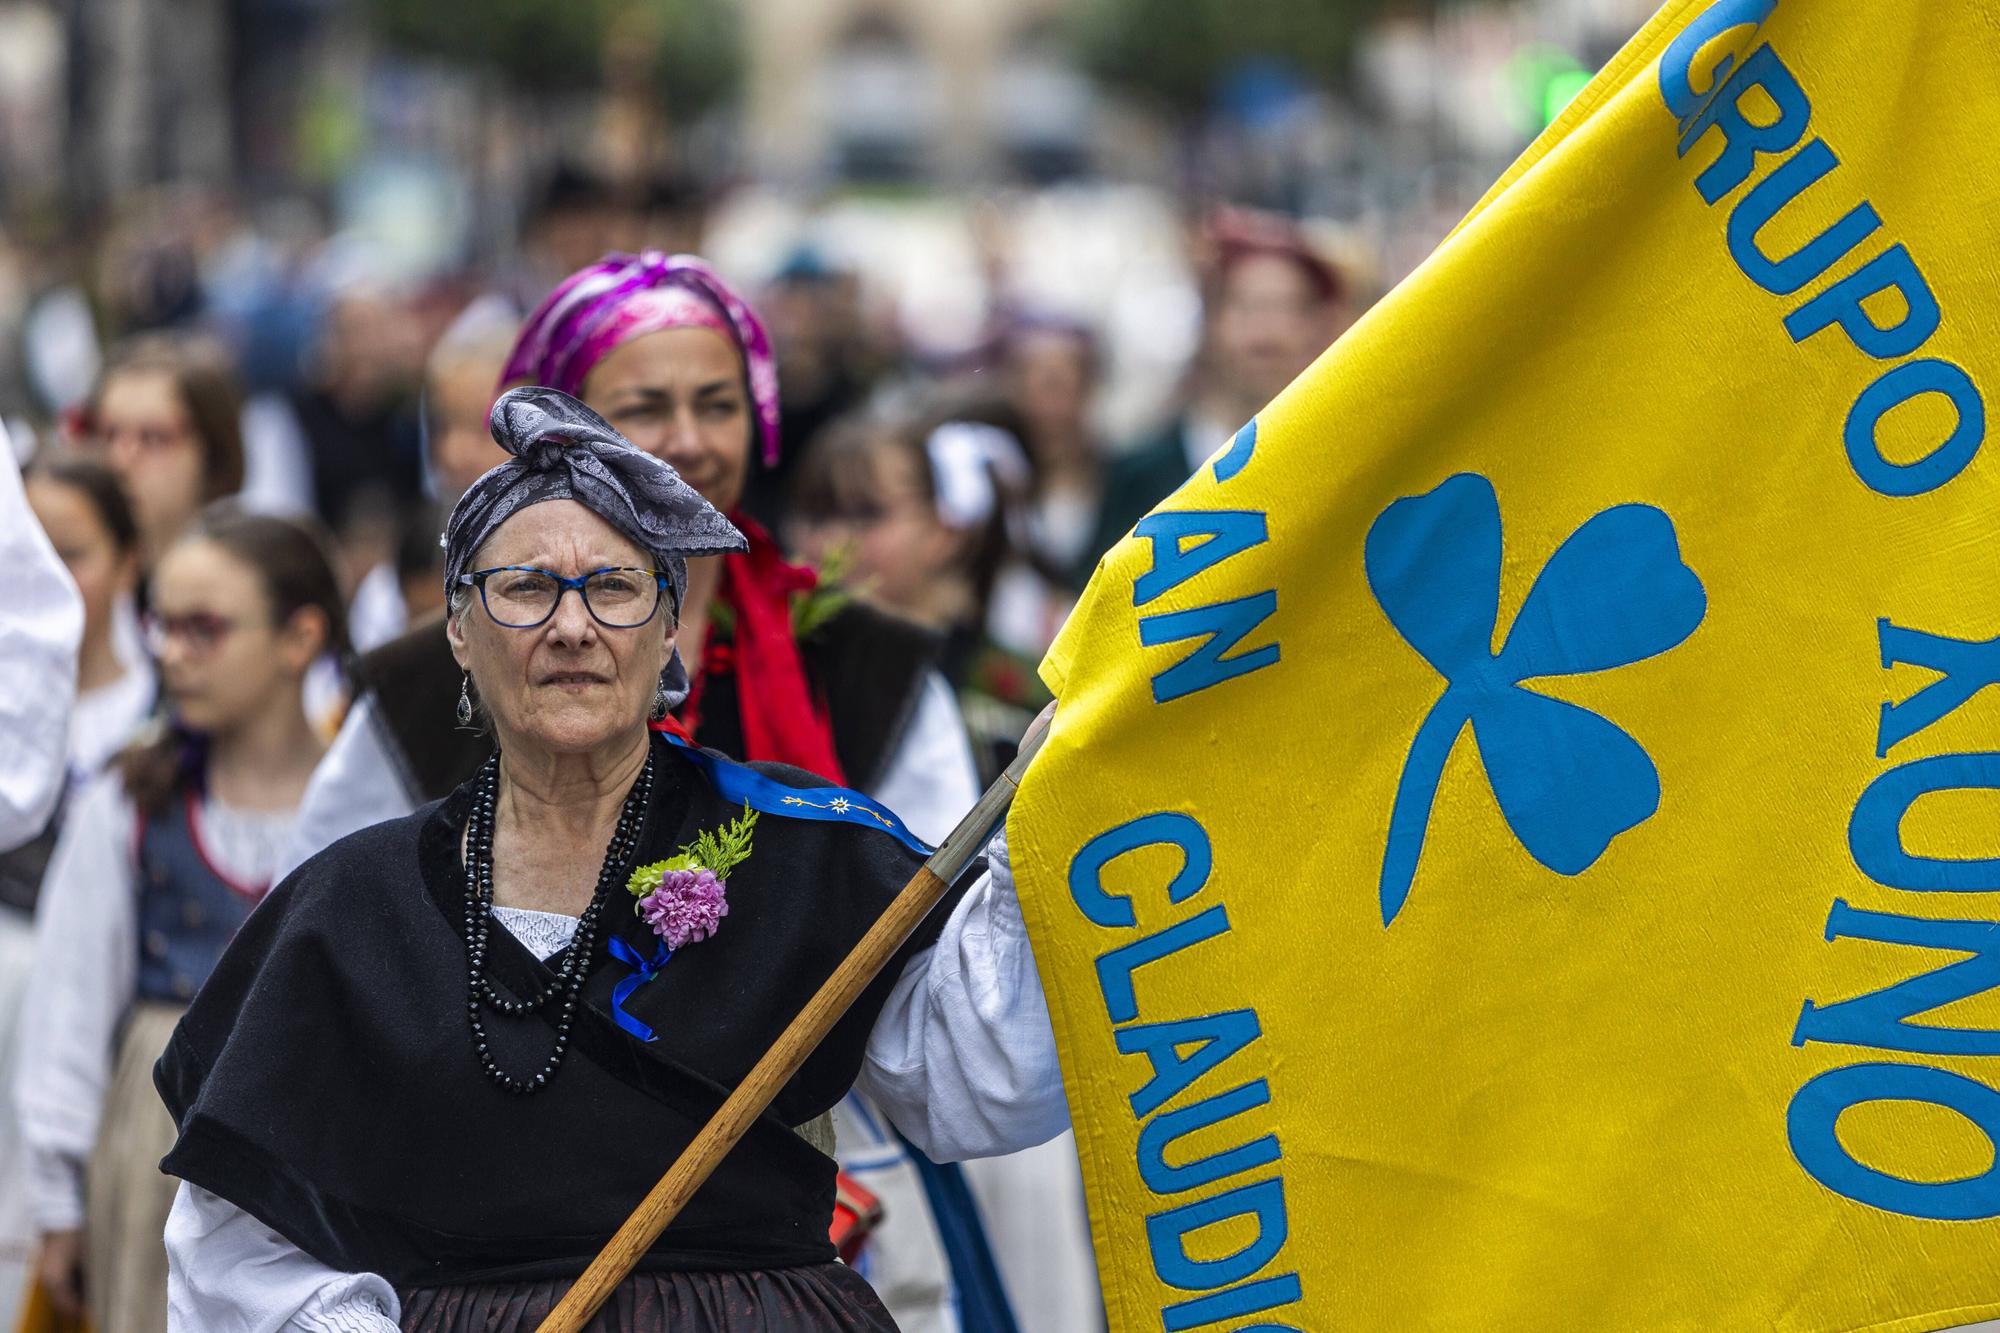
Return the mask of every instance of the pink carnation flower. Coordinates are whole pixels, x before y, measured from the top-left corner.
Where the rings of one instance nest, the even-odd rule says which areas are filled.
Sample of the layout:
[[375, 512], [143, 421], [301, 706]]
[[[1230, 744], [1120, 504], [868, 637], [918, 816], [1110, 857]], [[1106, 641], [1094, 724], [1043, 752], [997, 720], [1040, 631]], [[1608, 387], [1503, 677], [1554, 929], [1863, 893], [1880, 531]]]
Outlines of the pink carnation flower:
[[725, 897], [726, 883], [707, 868], [692, 870], [669, 870], [663, 872], [659, 886], [639, 901], [639, 912], [650, 928], [672, 949], [677, 950], [688, 942], [705, 940], [717, 930], [720, 919], [729, 912]]

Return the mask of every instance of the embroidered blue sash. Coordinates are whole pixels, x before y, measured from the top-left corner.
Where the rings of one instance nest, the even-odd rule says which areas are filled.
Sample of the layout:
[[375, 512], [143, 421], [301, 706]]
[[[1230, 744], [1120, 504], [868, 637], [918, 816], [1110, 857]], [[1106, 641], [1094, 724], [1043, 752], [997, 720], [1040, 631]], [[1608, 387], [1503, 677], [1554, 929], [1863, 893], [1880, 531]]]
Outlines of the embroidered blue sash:
[[746, 804], [756, 811], [790, 818], [853, 823], [884, 830], [918, 855], [928, 857], [935, 850], [913, 835], [893, 811], [856, 791], [838, 787], [794, 789], [751, 769], [699, 749], [671, 733], [660, 732], [666, 742], [680, 748], [722, 796], [733, 804]]

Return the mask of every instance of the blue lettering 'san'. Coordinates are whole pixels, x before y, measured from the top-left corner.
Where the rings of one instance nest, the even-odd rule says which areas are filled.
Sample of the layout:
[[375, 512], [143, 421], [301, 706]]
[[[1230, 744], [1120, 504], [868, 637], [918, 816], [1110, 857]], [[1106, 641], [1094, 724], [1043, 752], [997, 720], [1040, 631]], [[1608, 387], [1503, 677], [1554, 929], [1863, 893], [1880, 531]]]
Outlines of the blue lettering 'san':
[[1658, 74], [1662, 98], [1684, 131], [1712, 95], [1725, 85], [1735, 67], [1734, 55], [1724, 55], [1716, 64], [1706, 88], [1698, 91], [1692, 87], [1693, 65], [1702, 50], [1721, 35], [1737, 27], [1761, 25], [1773, 12], [1779, 0], [1718, 0], [1684, 27], [1662, 56]]
[[[1898, 243], [1784, 318], [1784, 327], [1795, 342], [1802, 342], [1822, 330], [1838, 325], [1862, 353], [1880, 360], [1891, 360], [1909, 355], [1923, 345], [1940, 326], [1940, 306], [1906, 246]], [[1880, 325], [1863, 305], [1867, 300], [1893, 292], [1899, 296], [1904, 309], [1894, 321]]]
[[1201, 942], [1227, 933], [1230, 929], [1225, 907], [1217, 905], [1152, 935], [1143, 937], [1100, 956], [1095, 962], [1108, 1013], [1114, 1024], [1130, 1023], [1139, 1017], [1132, 976], [1141, 967], [1170, 956]]
[[1819, 1183], [1850, 1200], [1903, 1216], [1948, 1221], [1982, 1220], [2000, 1216], [2000, 1158], [1979, 1175], [1940, 1182], [1911, 1181], [1869, 1167], [1856, 1160], [1840, 1141], [1835, 1129], [1841, 1113], [1855, 1106], [1878, 1101], [1922, 1102], [1956, 1112], [1977, 1127], [1992, 1144], [2000, 1145], [2000, 1093], [1971, 1078], [1920, 1064], [1873, 1063], [1836, 1068], [1811, 1079], [1794, 1095], [1788, 1113], [1787, 1133], [1795, 1160]]
[[1770, 293], [1789, 296], [1822, 275], [1882, 225], [1880, 215], [1865, 201], [1789, 256], [1774, 259], [1764, 254], [1757, 239], [1772, 220], [1808, 188], [1831, 173], [1839, 163], [1824, 140], [1816, 138], [1753, 187], [1733, 209], [1726, 228], [1730, 254], [1749, 278]]
[[1167, 1160], [1167, 1151], [1182, 1138], [1270, 1103], [1268, 1082], [1261, 1079], [1160, 1115], [1143, 1124], [1136, 1153], [1139, 1172], [1145, 1186], [1156, 1195], [1183, 1193], [1280, 1161], [1281, 1154], [1278, 1139], [1269, 1133], [1241, 1145], [1176, 1165]]
[[[1205, 1290], [1240, 1282], [1256, 1274], [1277, 1256], [1289, 1233], [1282, 1178], [1274, 1178], [1231, 1189], [1215, 1196], [1148, 1216], [1146, 1228], [1154, 1269], [1163, 1282], [1183, 1290]], [[1255, 1218], [1256, 1235], [1235, 1253], [1210, 1259], [1193, 1259], [1187, 1252], [1188, 1236], [1218, 1223], [1239, 1218]]]
[[1930, 920], [1856, 909], [1836, 899], [1824, 931], [1829, 941], [1849, 938], [1964, 953], [1971, 956], [1873, 993], [1822, 1007], [1806, 1000], [1793, 1037], [1794, 1046], [1814, 1042], [1943, 1055], [2000, 1055], [2000, 1031], [1912, 1024], [1907, 1020], [2000, 986], [2000, 925], [1990, 921]]
[[[1260, 1038], [1262, 1029], [1254, 1009], [1239, 1009], [1187, 1019], [1130, 1025], [1115, 1032], [1116, 1048], [1123, 1054], [1143, 1054], [1154, 1070], [1148, 1081], [1129, 1098], [1136, 1118], [1143, 1120], [1198, 1080]], [[1181, 1047], [1194, 1046], [1192, 1053], [1182, 1055]]]
[[1134, 581], [1133, 606], [1144, 606], [1207, 569], [1269, 540], [1266, 515], [1259, 511], [1168, 511], [1152, 513], [1138, 522], [1133, 535], [1151, 544], [1151, 565]]
[[[1906, 497], [1929, 493], [1956, 478], [1978, 453], [1984, 442], [1985, 416], [1982, 396], [1965, 371], [1953, 363], [1929, 358], [1910, 361], [1891, 368], [1861, 393], [1849, 414], [1843, 439], [1849, 460], [1858, 477], [1875, 492], [1894, 497]], [[1957, 419], [1950, 435], [1924, 456], [1908, 463], [1892, 463], [1882, 455], [1877, 437], [1880, 420], [1893, 409], [1926, 393], [1940, 394], [1953, 405]]]
[[1069, 892], [1086, 917], [1098, 926], [1113, 928], [1136, 926], [1136, 917], [1128, 896], [1107, 894], [1102, 885], [1102, 873], [1111, 860], [1146, 846], [1172, 845], [1182, 851], [1183, 863], [1166, 888], [1170, 902], [1178, 905], [1201, 890], [1210, 876], [1213, 860], [1211, 842], [1200, 824], [1190, 816], [1176, 812], [1161, 812], [1137, 818], [1093, 837], [1074, 857], [1069, 872]]
[[2000, 790], [2000, 754], [1983, 752], [1940, 755], [1909, 761], [1878, 776], [1857, 801], [1849, 821], [1849, 848], [1856, 865], [1872, 880], [1886, 887], [1911, 891], [1986, 892], [2000, 891], [2000, 858], [1944, 859], [1911, 855], [1902, 844], [1901, 823], [1911, 806], [1922, 796], [1952, 790]]
[[2000, 638], [1985, 640], [1960, 640], [1898, 626], [1883, 618], [1878, 623], [1882, 667], [1886, 670], [1900, 664], [1914, 665], [1939, 673], [1939, 677], [1900, 703], [1883, 703], [1878, 728], [1877, 757], [1886, 757], [1892, 749], [1965, 705], [1981, 690], [2000, 683]]
[[1199, 637], [1206, 640], [1187, 657], [1151, 679], [1155, 703], [1169, 702], [1278, 663], [1280, 647], [1275, 643], [1224, 656], [1273, 614], [1277, 606], [1277, 591], [1269, 590], [1238, 599], [1193, 609], [1142, 617], [1139, 622], [1141, 644], [1153, 647]]
[[1220, 483], [1232, 480], [1247, 467], [1255, 453], [1258, 436], [1257, 422], [1254, 418], [1236, 433], [1226, 451], [1216, 459], [1213, 465], [1213, 473], [1216, 481]]
[[[1720, 93], [1707, 101], [1684, 131], [1677, 151], [1684, 158], [1710, 129], [1720, 129], [1725, 141], [1720, 156], [1697, 176], [1695, 184], [1704, 201], [1713, 205], [1747, 181], [1758, 157], [1788, 152], [1802, 141], [1812, 114], [1810, 102], [1794, 76], [1769, 45], [1761, 45], [1736, 70]], [[1762, 89], [1779, 111], [1776, 119], [1767, 125], [1749, 120], [1742, 107], [1752, 89]]]

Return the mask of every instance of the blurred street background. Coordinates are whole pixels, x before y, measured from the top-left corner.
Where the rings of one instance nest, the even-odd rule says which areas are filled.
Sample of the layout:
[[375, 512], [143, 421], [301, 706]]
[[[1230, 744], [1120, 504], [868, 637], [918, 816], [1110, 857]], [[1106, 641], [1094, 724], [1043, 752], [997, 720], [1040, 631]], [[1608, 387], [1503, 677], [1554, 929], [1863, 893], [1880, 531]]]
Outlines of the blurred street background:
[[871, 378], [965, 364], [989, 344], [1000, 312], [1023, 307], [1076, 319], [1100, 341], [1092, 419], [1112, 449], [1164, 411], [1195, 348], [1199, 318], [1193, 224], [1220, 201], [1268, 208], [1303, 219], [1366, 299], [1410, 270], [1521, 146], [1647, 15], [1645, 0], [573, 0], [16, 0], [0, 5], [0, 408], [24, 450], [89, 391], [104, 346], [142, 329], [201, 328], [231, 350], [252, 395], [333, 386], [349, 408], [413, 391], [427, 347], [470, 295], [491, 290], [530, 305], [558, 278], [609, 249], [699, 250], [758, 293], [786, 285], [806, 299], [773, 302], [781, 336], [832, 342]]

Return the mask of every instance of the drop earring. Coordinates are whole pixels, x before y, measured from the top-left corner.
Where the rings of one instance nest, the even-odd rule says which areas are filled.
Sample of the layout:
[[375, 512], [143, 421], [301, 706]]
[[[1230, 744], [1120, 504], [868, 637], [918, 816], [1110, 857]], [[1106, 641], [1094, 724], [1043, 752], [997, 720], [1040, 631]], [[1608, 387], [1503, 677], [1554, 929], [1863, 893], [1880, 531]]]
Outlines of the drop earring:
[[654, 722], [661, 722], [667, 718], [670, 707], [670, 699], [664, 679], [657, 684], [650, 714], [650, 719]]
[[458, 725], [461, 729], [470, 729], [473, 719], [473, 707], [469, 694], [469, 672], [463, 676], [460, 694], [456, 705], [455, 714]]

